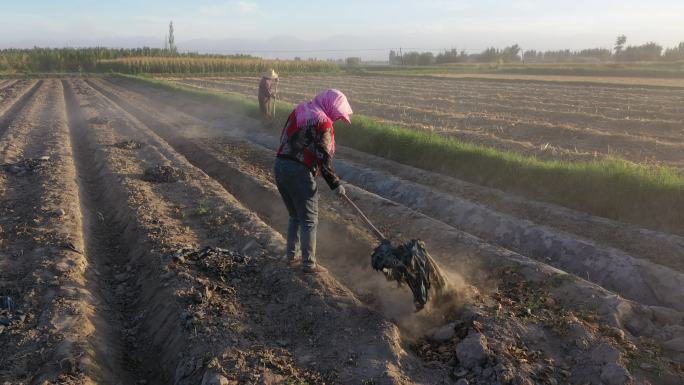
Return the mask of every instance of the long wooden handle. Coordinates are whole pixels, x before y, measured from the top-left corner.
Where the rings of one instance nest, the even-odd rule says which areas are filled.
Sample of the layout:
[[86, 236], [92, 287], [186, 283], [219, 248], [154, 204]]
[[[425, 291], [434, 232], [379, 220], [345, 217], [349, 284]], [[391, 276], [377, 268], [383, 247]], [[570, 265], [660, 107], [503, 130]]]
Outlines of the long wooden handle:
[[381, 242], [386, 240], [385, 236], [379, 231], [365, 215], [359, 207], [358, 207], [346, 194], [342, 195], [343, 200], [347, 202], [351, 206], [353, 207], [359, 216], [365, 223], [369, 229], [377, 239]]

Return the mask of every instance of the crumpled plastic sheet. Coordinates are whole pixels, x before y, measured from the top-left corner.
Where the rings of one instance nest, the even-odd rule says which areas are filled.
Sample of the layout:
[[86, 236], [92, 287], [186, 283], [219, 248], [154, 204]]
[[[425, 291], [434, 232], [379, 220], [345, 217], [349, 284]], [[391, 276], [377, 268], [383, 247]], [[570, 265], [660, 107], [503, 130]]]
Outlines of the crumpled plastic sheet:
[[422, 310], [430, 299], [432, 293], [440, 293], [446, 289], [446, 282], [438, 267], [427, 251], [423, 242], [419, 240], [412, 240], [395, 248], [389, 241], [383, 241], [374, 251], [371, 257], [371, 264], [374, 269], [383, 272], [388, 280], [395, 281], [400, 285], [406, 284], [412, 290], [416, 312]]
[[171, 183], [176, 182], [181, 180], [185, 180], [186, 177], [184, 172], [170, 166], [164, 165], [156, 165], [145, 170], [142, 179], [149, 182], [162, 183]]
[[31, 158], [23, 159], [15, 163], [7, 164], [3, 164], [2, 166], [5, 171], [11, 174], [18, 176], [32, 175], [46, 168], [50, 161], [50, 157], [45, 156], [38, 158]]

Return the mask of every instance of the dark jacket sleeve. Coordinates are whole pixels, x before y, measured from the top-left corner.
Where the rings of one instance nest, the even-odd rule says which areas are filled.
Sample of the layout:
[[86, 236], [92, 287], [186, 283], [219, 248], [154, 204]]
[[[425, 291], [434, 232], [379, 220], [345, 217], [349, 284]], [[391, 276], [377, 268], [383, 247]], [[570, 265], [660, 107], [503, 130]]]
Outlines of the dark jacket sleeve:
[[258, 96], [259, 100], [265, 100], [274, 96], [275, 94], [272, 80], [266, 79], [265, 78], [260, 81], [259, 85]]
[[259, 86], [259, 98], [261, 99], [265, 99], [270, 98], [275, 96], [275, 80], [263, 78], [260, 83]]
[[269, 97], [275, 97], [276, 93], [276, 86], [277, 80], [270, 80], [268, 83], [268, 93]]
[[331, 190], [337, 188], [340, 184], [340, 180], [333, 169], [332, 160], [332, 155], [327, 151], [332, 140], [332, 136], [331, 134], [332, 128], [328, 128], [318, 135], [318, 139], [316, 142], [316, 154], [322, 175]]

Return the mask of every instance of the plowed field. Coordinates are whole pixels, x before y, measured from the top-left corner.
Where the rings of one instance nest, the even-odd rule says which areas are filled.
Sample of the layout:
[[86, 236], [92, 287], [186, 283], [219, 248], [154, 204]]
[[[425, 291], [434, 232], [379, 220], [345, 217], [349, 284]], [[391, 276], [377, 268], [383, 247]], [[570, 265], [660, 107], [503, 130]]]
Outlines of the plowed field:
[[[338, 88], [347, 94], [356, 112], [400, 125], [456, 137], [464, 141], [538, 156], [547, 159], [590, 159], [610, 157], [618, 157], [640, 163], [671, 165], [677, 167], [684, 167], [684, 89], [651, 87], [494, 80], [470, 80], [466, 79], [331, 75], [282, 77], [278, 88], [281, 100], [297, 103], [307, 100], [325, 88]], [[175, 78], [169, 80], [180, 84], [254, 97], [258, 78], [246, 77], [228, 77], [224, 78]]]
[[[272, 177], [274, 136], [257, 129], [258, 122], [225, 109], [126, 79], [19, 80], [0, 83], [0, 384], [451, 384], [465, 378], [471, 384], [571, 384], [682, 383], [684, 350], [684, 239], [536, 202], [374, 157], [341, 146], [335, 167], [348, 185], [348, 193], [395, 242], [420, 237], [450, 278], [450, 300], [414, 313], [409, 289], [396, 286], [370, 267], [369, 256], [376, 243], [347, 207], [322, 188], [318, 255], [330, 273], [307, 275], [286, 265], [283, 254], [286, 215]], [[594, 110], [578, 96], [574, 115], [598, 114], [607, 127], [593, 130], [609, 136], [641, 137], [636, 125], [619, 134], [608, 122], [625, 119], [614, 105]], [[668, 103], [662, 113], [624, 96], [643, 119], [678, 119], [678, 106]], [[359, 93], [357, 109], [383, 104]], [[511, 106], [496, 122], [513, 122], [517, 107]], [[678, 134], [673, 122], [661, 139], [675, 142]], [[387, 117], [404, 120], [402, 113], [387, 107]], [[405, 120], [416, 124], [421, 113]], [[302, 95], [314, 92], [302, 85]]]

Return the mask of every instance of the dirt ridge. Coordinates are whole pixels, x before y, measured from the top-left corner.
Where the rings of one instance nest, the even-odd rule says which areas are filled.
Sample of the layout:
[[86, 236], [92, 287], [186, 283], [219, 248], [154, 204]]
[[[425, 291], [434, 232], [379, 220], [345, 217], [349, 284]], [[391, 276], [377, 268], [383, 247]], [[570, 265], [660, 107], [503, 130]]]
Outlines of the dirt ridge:
[[[440, 241], [431, 244], [442, 245], [444, 254], [452, 253], [453, 257], [452, 263], [456, 265], [478, 265], [478, 260], [484, 258], [487, 262], [486, 268], [503, 274], [501, 270], [512, 269], [530, 281], [541, 282], [558, 279], [558, 300], [569, 308], [582, 308], [596, 310], [605, 321], [617, 327], [627, 328], [637, 335], [654, 336], [661, 331], [660, 340], [667, 340], [681, 330], [681, 318], [673, 323], [654, 316], [653, 309], [625, 300], [606, 290], [581, 279], [564, 281], [564, 273], [506, 250], [487, 245], [474, 237], [458, 232], [442, 223], [409, 211], [395, 203], [351, 187], [350, 194], [356, 199], [361, 199], [364, 208], [379, 218], [386, 216], [388, 220], [405, 224], [402, 229], [433, 241], [440, 237]], [[152, 112], [151, 108], [142, 108], [144, 103], [136, 102], [134, 108], [128, 93], [125, 99], [114, 88], [97, 82], [94, 86], [110, 96], [142, 121], [154, 126], [154, 130], [196, 165], [218, 180], [264, 218], [276, 217], [269, 212], [270, 201], [278, 201], [273, 186], [269, 186], [269, 177], [262, 164], [263, 156], [250, 157], [245, 149], [250, 145], [230, 145], [221, 151], [228, 160], [211, 159], [217, 154], [212, 145], [221, 145], [224, 138], [190, 141], [175, 137], [174, 132], [194, 132], [193, 122], [173, 113], [165, 118], [162, 111]], [[643, 320], [652, 326], [636, 326], [631, 324]], [[246, 162], [240, 163], [239, 158], [247, 155]], [[454, 251], [454, 245], [460, 246]]]
[[[320, 358], [317, 364], [323, 375], [329, 375], [330, 365], [335, 363], [339, 365], [352, 352], [359, 359], [358, 368], [341, 365], [336, 368], [339, 378], [356, 378], [359, 382], [363, 376], [373, 377], [382, 383], [401, 383], [403, 377], [425, 376], [413, 362], [414, 358], [404, 353], [397, 340], [396, 328], [355, 300], [349, 291], [327, 276], [314, 279], [293, 279], [294, 273], [282, 268], [282, 262], [276, 262], [282, 254], [283, 238], [257, 219], [253, 214], [248, 214], [242, 206], [219, 185], [182, 158], [172, 163], [187, 173], [189, 178], [187, 183], [204, 183], [203, 191], [193, 193], [195, 203], [200, 196], [200, 201], [216, 210], [215, 215], [225, 209], [236, 210], [234, 224], [243, 221], [252, 227], [246, 230], [252, 234], [263, 234], [256, 237], [269, 254], [258, 258], [265, 258], [262, 272], [255, 277], [255, 288], [263, 287], [270, 292], [287, 286], [287, 290], [261, 300], [267, 302], [258, 307], [248, 306], [251, 313], [246, 313], [245, 322], [260, 323], [263, 331], [252, 330], [257, 336], [266, 333], [263, 337], [257, 337], [267, 346], [274, 346], [274, 338], [287, 336], [288, 341], [286, 349], [301, 359], [315, 350]], [[178, 154], [141, 122], [116, 107], [116, 103], [108, 102], [118, 111], [117, 115], [133, 124], [148, 144], [143, 149], [153, 148]], [[297, 330], [293, 322], [309, 322], [317, 342], [312, 346], [308, 344], [302, 345], [302, 330]], [[185, 219], [198, 237], [205, 232], [202, 217], [190, 217]], [[241, 284], [235, 287], [239, 297], [253, 290]], [[229, 222], [211, 231], [220, 233], [234, 227]], [[283, 305], [268, 304], [269, 301], [284, 301], [286, 308], [281, 309]], [[295, 309], [303, 306], [307, 310], [299, 315]], [[283, 325], [289, 325], [286, 329], [278, 331]], [[238, 236], [243, 230], [227, 238]], [[236, 207], [226, 206], [226, 201]], [[407, 369], [397, 369], [405, 364]]]
[[[81, 253], [83, 242], [80, 231], [80, 212], [66, 116], [60, 83], [54, 80], [40, 83], [34, 94], [19, 110], [2, 141], [13, 140], [18, 146], [6, 146], [2, 156], [6, 162], [10, 158], [50, 156], [44, 170], [28, 176], [14, 176], [2, 195], [3, 209], [8, 209], [24, 218], [25, 224], [2, 223], [4, 229], [14, 229], [4, 246], [15, 253], [12, 258], [3, 258], [0, 262], [12, 264], [1, 269], [12, 274], [7, 277], [0, 277], [1, 286], [9, 285], [18, 307], [24, 311], [25, 320], [4, 333], [0, 338], [9, 338], [7, 355], [2, 358], [8, 360], [1, 365], [0, 377], [15, 383], [29, 379], [41, 383], [45, 381], [55, 381], [66, 384], [75, 382], [87, 360], [83, 348], [86, 334], [93, 330], [88, 318], [89, 308], [95, 301], [83, 284], [87, 261]], [[21, 137], [20, 141], [14, 141], [14, 137]], [[4, 221], [13, 219], [3, 216]]]
[[17, 94], [15, 93], [10, 105], [6, 106], [4, 110], [0, 110], [0, 136], [3, 136], [7, 130], [7, 125], [11, 123], [19, 112], [33, 96], [44, 82], [39, 80], [29, 87], [23, 89]]
[[[420, 185], [369, 169], [366, 165], [377, 165], [376, 159], [364, 159], [364, 166], [356, 166], [344, 160], [344, 151], [352, 152], [342, 147], [343, 155], [336, 163], [343, 177], [387, 198], [394, 200], [462, 229], [466, 229], [489, 241], [563, 268], [580, 276], [605, 285], [629, 297], [647, 304], [673, 306], [681, 310], [683, 293], [673, 296], [672, 293], [680, 293], [682, 286], [682, 274], [666, 266], [661, 266], [611, 247], [607, 247], [588, 239], [568, 233], [561, 229], [552, 228], [490, 209], [462, 198], [427, 189]], [[245, 127], [242, 135], [257, 143], [272, 148], [276, 139], [257, 130]], [[670, 247], [673, 251], [682, 250], [681, 239], [671, 236]], [[185, 130], [192, 130], [193, 125], [202, 125], [188, 116]], [[640, 285], [633, 287], [632, 282], [635, 276], [640, 278]], [[581, 261], [589, 262], [597, 268], [588, 269]], [[597, 225], [602, 226], [599, 220], [594, 220]], [[443, 203], [432, 205], [436, 200]], [[357, 153], [355, 159], [362, 158]], [[257, 122], [244, 122], [248, 125]], [[441, 210], [444, 206], [448, 211]], [[197, 131], [203, 130], [198, 126]]]
[[[518, 87], [478, 82], [462, 82], [445, 79], [428, 81], [399, 77], [388, 83], [373, 77], [333, 76], [322, 77], [290, 77], [281, 81], [281, 99], [296, 103], [303, 101], [326, 86], [339, 87], [355, 100], [358, 112], [404, 126], [458, 137], [466, 141], [508, 149], [549, 159], [593, 160], [597, 158], [617, 156], [639, 162], [669, 164], [678, 167], [682, 163], [677, 151], [681, 141], [681, 111], [673, 100], [681, 99], [681, 91], [636, 90], [633, 97], [623, 90], [619, 93], [610, 87], [571, 87], [545, 84]], [[220, 79], [170, 79], [176, 83], [243, 95], [252, 95], [255, 78], [231, 77]], [[617, 95], [629, 95], [623, 100], [615, 101]], [[668, 114], [668, 121], [658, 120], [664, 114]], [[429, 95], [424, 94], [424, 89], [431, 89]], [[572, 96], [580, 92], [584, 97]]]

